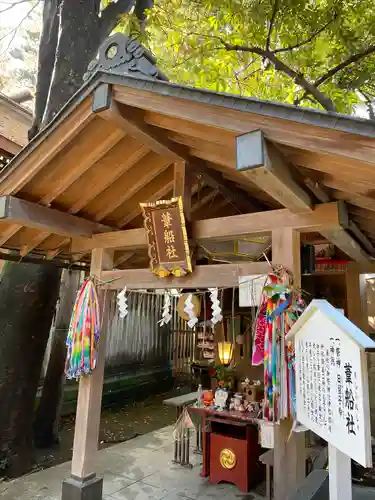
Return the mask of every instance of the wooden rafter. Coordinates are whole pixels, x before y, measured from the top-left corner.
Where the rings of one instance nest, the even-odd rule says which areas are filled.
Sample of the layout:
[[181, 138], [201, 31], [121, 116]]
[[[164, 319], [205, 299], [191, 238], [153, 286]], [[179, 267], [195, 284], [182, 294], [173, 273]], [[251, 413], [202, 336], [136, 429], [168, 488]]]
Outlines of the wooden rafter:
[[369, 255], [365, 252], [359, 243], [346, 231], [340, 227], [340, 228], [335, 229], [327, 231], [319, 231], [325, 238], [343, 251], [347, 255], [357, 262], [363, 264], [369, 263], [370, 261]]
[[149, 152], [149, 148], [141, 144], [128, 136], [121, 141], [101, 160], [92, 167], [85, 179], [86, 185], [86, 189], [81, 191], [79, 198], [71, 207], [69, 212], [75, 214], [84, 209], [92, 201], [103, 193], [108, 187], [119, 179], [123, 174], [131, 169], [135, 165]]
[[196, 201], [192, 206], [192, 212], [195, 213], [201, 208], [205, 206], [208, 203], [212, 203], [216, 196], [218, 195], [219, 191], [216, 189], [211, 189], [209, 193], [205, 195], [201, 198]]
[[35, 161], [35, 157], [30, 153], [14, 172], [11, 167], [6, 174], [2, 176], [0, 183], [0, 195], [14, 195], [19, 191], [58, 153], [89, 123], [96, 117], [92, 111], [91, 106], [91, 98], [87, 98], [84, 102], [69, 115], [59, 127], [38, 145], [38, 161]]
[[173, 166], [169, 167], [151, 182], [145, 186], [123, 205], [126, 216], [121, 219], [117, 224], [119, 228], [124, 227], [141, 214], [140, 202], [150, 203], [155, 202], [165, 197], [173, 188]]
[[86, 207], [85, 212], [92, 215], [98, 223], [114, 212], [128, 200], [165, 170], [169, 167], [170, 160], [151, 152], [144, 157], [113, 185], [103, 192], [99, 199], [95, 200], [95, 204], [91, 204]]
[[20, 255], [23, 257], [34, 250], [36, 248], [49, 237], [51, 233], [49, 232], [44, 232], [42, 231], [34, 237], [31, 241], [31, 242], [26, 245], [23, 245], [21, 249], [20, 250]]
[[215, 188], [218, 188], [223, 195], [233, 202], [234, 200], [243, 207], [242, 211], [252, 211], [259, 209], [259, 205], [251, 202], [243, 191], [233, 184], [224, 180], [221, 174], [207, 167], [206, 163], [192, 156], [189, 152], [189, 148], [183, 145], [176, 144], [157, 129], [144, 123], [143, 115], [135, 110], [130, 111], [120, 106], [112, 99], [111, 88], [107, 85], [108, 99], [108, 109], [103, 109], [102, 105], [98, 114], [105, 119], [115, 124], [129, 134], [133, 136], [156, 152], [176, 162], [185, 162], [189, 165], [189, 169], [193, 169], [204, 177], [206, 183]]
[[0, 239], [0, 247], [4, 246], [8, 240], [10, 240], [21, 228], [22, 230], [22, 225], [20, 224], [11, 224], [8, 229], [7, 229], [1, 234]]
[[204, 165], [194, 165], [192, 167], [196, 174], [201, 176], [205, 183], [213, 188], [218, 190], [223, 196], [233, 203], [243, 212], [254, 212], [259, 210], [260, 206], [258, 202], [250, 199], [249, 195], [240, 189], [231, 181], [224, 179], [223, 175], [215, 170], [207, 167]]
[[59, 245], [56, 249], [47, 251], [47, 255], [46, 256], [47, 260], [51, 260], [53, 259], [63, 251], [71, 242], [71, 238], [65, 238]]
[[114, 262], [114, 268], [117, 268], [124, 264], [127, 261], [134, 255], [134, 252], [125, 252], [118, 257], [116, 259]]
[[[311, 212], [313, 204], [311, 197], [303, 187], [294, 181], [292, 171], [281, 153], [276, 150], [273, 146], [265, 141], [262, 131], [259, 130], [237, 137], [237, 170], [243, 172], [249, 176], [253, 182], [294, 213]], [[331, 230], [320, 231], [321, 234], [352, 258], [359, 262], [365, 262], [369, 260], [368, 252], [371, 248], [371, 254], [375, 250], [371, 243], [355, 224], [349, 221], [347, 213], [340, 203], [340, 226]], [[307, 180], [307, 184], [318, 199], [327, 201], [329, 197], [322, 187], [312, 181]], [[351, 234], [355, 235], [354, 239]]]
[[31, 195], [33, 200], [47, 206], [67, 190], [76, 182], [98, 161], [111, 149], [119, 142], [124, 135], [122, 131], [108, 124], [103, 124], [99, 118], [95, 117], [95, 119], [88, 124], [86, 128], [71, 141], [69, 145], [48, 163], [48, 169], [45, 169], [30, 180], [26, 187], [27, 192]]
[[180, 153], [172, 142], [167, 139], [149, 126], [142, 123], [142, 118], [139, 112], [136, 112], [136, 116], [126, 112], [117, 102], [112, 99], [112, 91], [109, 85], [103, 83], [94, 93], [94, 111], [95, 105], [96, 94], [102, 91], [102, 87], [106, 87], [108, 95], [108, 109], [101, 107], [97, 114], [109, 122], [114, 124], [120, 129], [136, 138], [142, 143], [146, 145], [159, 154], [167, 157], [172, 161], [178, 161], [185, 160], [185, 156], [188, 152], [182, 147]]

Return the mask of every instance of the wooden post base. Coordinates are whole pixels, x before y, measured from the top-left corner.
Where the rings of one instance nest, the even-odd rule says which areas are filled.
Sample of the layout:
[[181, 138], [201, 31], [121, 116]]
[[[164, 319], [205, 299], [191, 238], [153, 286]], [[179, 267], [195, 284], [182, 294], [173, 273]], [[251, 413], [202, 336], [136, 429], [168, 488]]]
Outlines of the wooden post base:
[[62, 486], [62, 500], [102, 500], [103, 479], [98, 477], [94, 473], [84, 479], [73, 476], [63, 481]]

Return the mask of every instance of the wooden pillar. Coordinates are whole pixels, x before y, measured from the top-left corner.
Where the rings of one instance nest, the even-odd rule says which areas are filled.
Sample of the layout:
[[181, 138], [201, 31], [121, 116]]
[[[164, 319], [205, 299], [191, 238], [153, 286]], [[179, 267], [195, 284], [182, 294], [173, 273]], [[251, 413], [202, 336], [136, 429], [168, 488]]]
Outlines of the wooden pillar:
[[367, 333], [369, 329], [368, 325], [367, 310], [365, 283], [365, 275], [360, 275], [360, 266], [355, 262], [349, 262], [346, 277], [346, 312], [347, 316], [352, 322], [366, 333]]
[[[292, 420], [282, 420], [280, 424], [275, 426], [274, 453], [274, 500], [286, 500], [296, 489], [305, 476], [305, 433], [291, 433], [292, 424]], [[293, 274], [297, 286], [301, 284], [300, 247], [300, 233], [290, 228], [281, 228], [272, 232], [272, 263], [282, 265], [289, 269]]]
[[[103, 326], [97, 365], [91, 376], [80, 377], [76, 415], [71, 473], [71, 477], [63, 482], [62, 500], [78, 499], [102, 500], [102, 479], [96, 477], [94, 470], [94, 463], [98, 448], [98, 443], [104, 373], [106, 338], [105, 328], [106, 324], [106, 316], [108, 312], [108, 292], [101, 290], [99, 296], [100, 310], [103, 316], [102, 321]], [[101, 249], [93, 249], [90, 274], [99, 278], [102, 270], [113, 270], [113, 252]]]
[[183, 200], [184, 214], [187, 222], [191, 222], [191, 203], [192, 181], [192, 174], [188, 171], [186, 162], [183, 161], [174, 163], [174, 186], [173, 193], [175, 197], [181, 196]]

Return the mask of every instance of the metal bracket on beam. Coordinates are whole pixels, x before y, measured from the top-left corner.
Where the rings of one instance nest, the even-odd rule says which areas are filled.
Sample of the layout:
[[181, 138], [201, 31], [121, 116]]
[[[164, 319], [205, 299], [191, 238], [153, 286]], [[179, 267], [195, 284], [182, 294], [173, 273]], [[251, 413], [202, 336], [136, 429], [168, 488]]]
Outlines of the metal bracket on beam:
[[297, 213], [301, 213], [311, 211], [313, 207], [313, 200], [307, 191], [294, 180], [291, 169], [287, 161], [279, 151], [271, 144], [266, 142], [262, 130], [256, 130], [236, 137], [237, 155], [237, 160], [236, 169], [244, 174], [255, 184], [292, 212]]

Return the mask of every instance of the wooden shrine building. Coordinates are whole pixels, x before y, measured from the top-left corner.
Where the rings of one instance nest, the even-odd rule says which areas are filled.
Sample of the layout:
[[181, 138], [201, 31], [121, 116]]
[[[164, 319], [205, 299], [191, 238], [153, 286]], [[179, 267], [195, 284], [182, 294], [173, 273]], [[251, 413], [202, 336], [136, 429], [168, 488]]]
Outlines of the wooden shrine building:
[[[360, 301], [360, 273], [374, 273], [375, 238], [375, 123], [368, 120], [186, 87], [169, 83], [157, 69], [151, 56], [141, 47], [116, 34], [104, 45], [83, 86], [47, 127], [16, 156], [0, 174], [0, 243], [3, 257], [36, 261], [53, 260], [65, 266], [73, 262], [86, 267], [91, 260], [91, 274], [105, 280], [121, 278], [107, 286], [111, 288], [146, 288], [238, 286], [238, 276], [267, 273], [270, 265], [264, 260], [226, 264], [198, 263], [187, 277], [161, 279], [149, 272], [146, 236], [142, 221], [140, 203], [170, 198], [174, 195], [183, 196], [185, 216], [191, 224], [191, 241], [198, 246], [217, 241], [238, 241], [252, 237], [268, 237], [272, 243], [272, 263], [286, 265], [300, 281], [300, 243], [332, 243], [340, 254], [350, 260], [348, 269], [349, 317], [360, 325], [363, 318]], [[75, 436], [71, 477], [63, 491], [64, 500], [81, 497], [68, 495], [72, 490], [96, 484], [94, 458], [97, 446], [104, 364], [100, 362], [92, 376], [81, 378], [76, 422], [81, 430]], [[291, 424], [284, 421], [275, 434], [274, 480], [276, 500], [285, 500], [304, 475], [304, 442], [299, 433], [288, 439]]]

